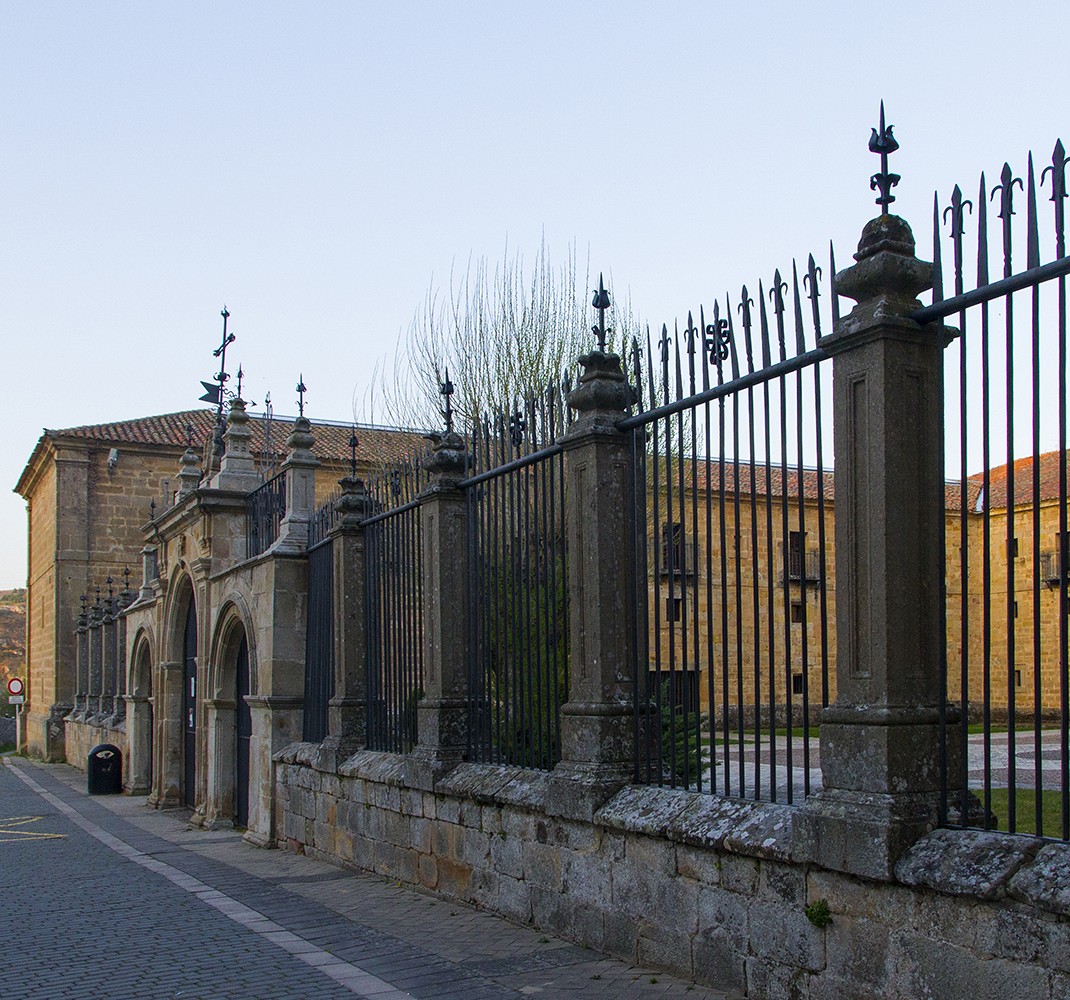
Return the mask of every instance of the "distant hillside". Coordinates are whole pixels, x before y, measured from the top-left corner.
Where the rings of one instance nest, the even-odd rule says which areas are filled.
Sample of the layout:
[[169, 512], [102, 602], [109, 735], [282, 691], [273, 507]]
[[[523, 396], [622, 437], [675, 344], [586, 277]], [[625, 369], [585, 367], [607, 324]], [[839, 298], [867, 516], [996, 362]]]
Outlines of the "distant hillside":
[[26, 588], [16, 588], [7, 590], [0, 590], [0, 605], [15, 604], [19, 604], [24, 605], [26, 601]]
[[11, 676], [25, 676], [25, 604], [0, 603], [0, 681], [4, 681]]

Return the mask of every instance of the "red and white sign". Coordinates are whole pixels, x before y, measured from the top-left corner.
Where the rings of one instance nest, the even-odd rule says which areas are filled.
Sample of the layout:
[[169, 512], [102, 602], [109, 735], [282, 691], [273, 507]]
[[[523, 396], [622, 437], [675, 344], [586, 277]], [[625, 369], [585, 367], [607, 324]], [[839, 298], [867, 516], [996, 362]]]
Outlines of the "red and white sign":
[[25, 685], [22, 679], [16, 677], [14, 678], [10, 678], [7, 683], [7, 688], [9, 695], [16, 696], [24, 695]]

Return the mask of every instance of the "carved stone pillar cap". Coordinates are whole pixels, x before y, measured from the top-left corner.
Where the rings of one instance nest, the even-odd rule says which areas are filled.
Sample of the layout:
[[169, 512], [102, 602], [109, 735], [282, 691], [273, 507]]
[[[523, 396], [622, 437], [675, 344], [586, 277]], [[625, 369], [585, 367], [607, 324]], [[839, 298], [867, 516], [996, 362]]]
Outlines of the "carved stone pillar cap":
[[580, 357], [579, 362], [583, 368], [577, 387], [569, 393], [567, 401], [570, 407], [579, 413], [595, 411], [614, 411], [622, 413], [638, 401], [634, 389], [627, 381], [622, 370], [619, 356], [611, 353], [606, 354], [596, 351]]
[[300, 416], [294, 420], [293, 427], [287, 441], [287, 446], [290, 453], [286, 462], [318, 463], [311, 450], [314, 441], [314, 437], [311, 431], [311, 424], [307, 417]]
[[334, 504], [335, 510], [344, 517], [356, 516], [359, 520], [371, 513], [372, 499], [362, 478], [350, 476], [346, 476], [338, 481], [342, 491], [340, 496], [336, 499]]
[[180, 458], [180, 469], [178, 478], [180, 482], [179, 495], [183, 496], [197, 489], [201, 479], [200, 456], [190, 445]]
[[425, 437], [432, 442], [431, 454], [425, 465], [428, 470], [436, 479], [451, 478], [458, 478], [463, 475], [466, 467], [466, 449], [464, 439], [454, 431], [428, 433]]
[[855, 256], [856, 264], [836, 275], [836, 292], [861, 303], [880, 298], [902, 303], [904, 313], [917, 309], [916, 296], [932, 285], [932, 264], [916, 259], [914, 238], [908, 223], [897, 215], [882, 215], [870, 221], [864, 228]]

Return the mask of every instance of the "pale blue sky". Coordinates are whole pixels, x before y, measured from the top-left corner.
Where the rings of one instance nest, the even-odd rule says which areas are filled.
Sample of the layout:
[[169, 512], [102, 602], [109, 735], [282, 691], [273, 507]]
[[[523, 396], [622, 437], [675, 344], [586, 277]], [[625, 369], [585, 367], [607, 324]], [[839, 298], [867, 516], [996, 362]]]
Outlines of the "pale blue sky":
[[[0, 234], [0, 324], [8, 373], [4, 412], [9, 442], [0, 461], [0, 479], [12, 488], [42, 429], [174, 411], [196, 405], [200, 378], [211, 378], [223, 302], [238, 338], [230, 357], [244, 365], [253, 400], [270, 390], [279, 413], [292, 413], [296, 374], [304, 372], [311, 416], [348, 420], [376, 362], [407, 325], [431, 281], [471, 254], [499, 258], [505, 246], [533, 255], [543, 235], [554, 258], [572, 242], [651, 323], [667, 321], [835, 241], [843, 266], [865, 221], [876, 212], [867, 181], [877, 162], [865, 145], [882, 96], [902, 146], [892, 165], [903, 177], [895, 208], [927, 235], [933, 189], [968, 184], [1032, 147], [1043, 160], [1068, 122], [1064, 65], [1069, 7], [1053, 3], [556, 3], [60, 3], [0, 2], [0, 121], [4, 210]], [[20, 497], [0, 494], [0, 588], [25, 579], [25, 512]]]

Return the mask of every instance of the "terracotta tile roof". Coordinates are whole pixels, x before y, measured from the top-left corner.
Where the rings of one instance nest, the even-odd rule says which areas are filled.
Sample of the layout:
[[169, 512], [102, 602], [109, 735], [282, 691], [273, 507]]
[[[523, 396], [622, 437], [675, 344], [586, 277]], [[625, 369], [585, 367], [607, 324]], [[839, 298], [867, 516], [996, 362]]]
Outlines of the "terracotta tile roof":
[[[737, 465], [730, 460], [712, 458], [695, 460], [695, 487], [700, 490], [706, 490], [708, 476], [710, 490], [715, 492], [720, 489], [722, 464], [724, 469], [725, 493], [751, 496], [752, 488], [755, 496], [764, 497], [768, 494], [777, 499], [786, 493], [789, 498], [798, 497], [801, 483], [804, 499], [817, 501], [819, 494], [819, 482], [823, 487], [824, 500], [830, 502], [834, 499], [834, 483], [831, 469], [825, 470], [820, 477], [816, 469], [789, 467], [785, 471], [778, 462], [770, 465], [768, 483], [764, 461], [756, 462], [753, 469], [753, 487], [751, 466], [748, 460], [741, 460], [738, 464], [738, 486], [736, 482]], [[678, 482], [679, 466], [673, 468], [674, 482]], [[690, 475], [685, 472], [685, 479], [690, 486]], [[660, 476], [660, 481], [664, 484], [664, 472]], [[648, 467], [648, 481], [651, 477], [651, 471]]]
[[[192, 427], [194, 444], [203, 444], [213, 432], [215, 412], [206, 408], [56, 430], [45, 430], [48, 438], [81, 438], [108, 444], [142, 444], [184, 449], [187, 442], [187, 427]], [[419, 432], [357, 425], [358, 461], [377, 465], [406, 458], [415, 450], [422, 450], [425, 444]], [[315, 439], [313, 451], [322, 461], [349, 461], [351, 424], [313, 421], [312, 428]], [[284, 455], [292, 418], [278, 418], [273, 422], [271, 449], [281, 459]], [[255, 455], [264, 451], [266, 423], [261, 416], [251, 414], [249, 424], [253, 434], [250, 444]]]
[[[1049, 451], [1038, 456], [1039, 488], [1038, 501], [1059, 500], [1059, 451]], [[1033, 500], [1033, 455], [1013, 461], [1014, 490], [1014, 505], [1032, 504]], [[1009, 474], [1011, 466], [1005, 464], [989, 470], [989, 509], [1007, 508], [1009, 499]], [[977, 492], [981, 491], [984, 477], [982, 473], [974, 473], [968, 481]]]

